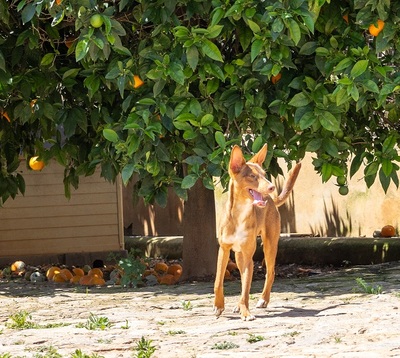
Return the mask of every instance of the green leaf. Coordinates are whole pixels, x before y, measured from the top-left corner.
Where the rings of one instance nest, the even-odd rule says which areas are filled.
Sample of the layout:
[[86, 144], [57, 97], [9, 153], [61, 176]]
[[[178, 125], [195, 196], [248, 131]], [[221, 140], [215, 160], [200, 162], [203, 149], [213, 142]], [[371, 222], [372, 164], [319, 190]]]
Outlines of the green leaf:
[[23, 9], [21, 13], [21, 17], [23, 24], [25, 24], [31, 20], [35, 14], [36, 8], [36, 6], [34, 2], [32, 3], [28, 3]]
[[379, 163], [376, 161], [370, 163], [365, 167], [364, 171], [364, 175], [367, 176], [373, 176], [377, 174], [379, 167]]
[[259, 151], [263, 145], [264, 143], [264, 138], [263, 140], [262, 136], [258, 136], [254, 141], [252, 145], [252, 152], [255, 153]]
[[391, 177], [386, 175], [384, 172], [383, 167], [379, 170], [379, 179], [382, 187], [385, 193], [386, 193], [390, 185], [390, 183]]
[[341, 88], [337, 91], [336, 96], [336, 104], [338, 107], [345, 103], [349, 101], [350, 99], [349, 95], [347, 93], [346, 89], [342, 88]]
[[299, 125], [301, 130], [307, 129], [308, 128], [312, 126], [317, 119], [317, 118], [314, 113], [314, 112], [311, 111], [304, 114], [299, 121]]
[[131, 164], [127, 164], [122, 170], [121, 174], [122, 180], [124, 185], [127, 185], [132, 176], [134, 172], [135, 166], [133, 163], [129, 163]]
[[214, 60], [221, 62], [223, 62], [223, 59], [221, 53], [219, 49], [214, 43], [209, 40], [205, 39], [204, 38], [201, 47], [204, 54], [205, 55]]
[[119, 138], [118, 134], [113, 130], [111, 129], [106, 128], [104, 129], [103, 130], [103, 134], [104, 138], [111, 142], [115, 143], [118, 142]]
[[253, 21], [248, 19], [247, 22], [249, 26], [253, 33], [257, 33], [261, 31], [261, 30], [258, 24], [257, 23]]
[[382, 168], [381, 168], [383, 172], [386, 177], [390, 177], [393, 169], [393, 164], [390, 159], [384, 158], [382, 160], [381, 166], [382, 164]]
[[310, 55], [314, 53], [318, 45], [318, 43], [316, 42], [306, 42], [308, 43], [303, 44], [301, 48], [300, 49], [299, 54], [304, 55]]
[[350, 76], [353, 78], [355, 78], [363, 74], [366, 70], [368, 66], [369, 61], [367, 60], [358, 60], [360, 61], [356, 62], [351, 71]]
[[378, 85], [373, 81], [371, 80], [367, 80], [362, 83], [363, 87], [368, 91], [375, 93], [380, 93]]
[[393, 149], [397, 142], [397, 140], [398, 136], [396, 136], [393, 134], [391, 134], [384, 140], [382, 148], [382, 152], [386, 154], [387, 153]]
[[251, 46], [251, 62], [253, 62], [255, 58], [259, 55], [263, 47], [263, 41], [259, 39], [258, 39], [254, 41]]
[[301, 38], [301, 32], [300, 28], [298, 24], [294, 19], [290, 18], [287, 21], [287, 25], [289, 29], [290, 36], [296, 46], [298, 44]]
[[223, 133], [219, 131], [216, 131], [215, 134], [215, 139], [220, 148], [224, 149], [226, 146], [226, 141], [225, 137]]
[[80, 40], [77, 44], [75, 51], [76, 62], [78, 62], [84, 58], [86, 58], [85, 57], [89, 50], [89, 41], [86, 39], [82, 39], [84, 40]]
[[207, 28], [208, 32], [209, 33], [205, 36], [210, 39], [211, 38], [215, 38], [219, 36], [223, 28], [223, 25], [213, 25]]
[[199, 58], [199, 54], [198, 50], [196, 46], [192, 46], [188, 48], [187, 47], [186, 53], [187, 61], [189, 65], [193, 71], [195, 70], [198, 64]]
[[214, 120], [214, 116], [211, 114], [206, 114], [201, 118], [200, 122], [201, 126], [209, 126]]
[[311, 102], [311, 101], [304, 93], [300, 92], [293, 96], [291, 100], [290, 100], [288, 104], [291, 106], [296, 107], [301, 107], [305, 106]]
[[185, 76], [183, 70], [182, 64], [177, 62], [173, 62], [169, 64], [167, 71], [168, 75], [176, 82], [182, 85], [183, 85], [185, 80]]
[[43, 56], [43, 57], [40, 64], [42, 66], [48, 66], [52, 65], [55, 58], [55, 54], [53, 53], [48, 53]]
[[330, 131], [335, 132], [339, 130], [340, 128], [340, 122], [333, 114], [328, 111], [318, 110], [316, 114], [322, 126], [326, 129]]
[[358, 171], [362, 164], [365, 156], [365, 152], [360, 152], [362, 153], [358, 153], [353, 159], [351, 163], [349, 174], [350, 174], [350, 177], [353, 177], [356, 172]]
[[351, 66], [353, 62], [354, 62], [352, 58], [348, 58], [348, 57], [340, 61], [334, 68], [334, 72], [340, 72], [346, 69], [350, 66]]
[[182, 181], [181, 185], [182, 189], [189, 189], [194, 186], [198, 178], [198, 176], [194, 174], [190, 174], [186, 176], [185, 176]]
[[210, 95], [214, 93], [219, 89], [219, 85], [220, 83], [219, 79], [215, 78], [211, 79], [212, 80], [207, 81], [206, 90], [207, 95]]

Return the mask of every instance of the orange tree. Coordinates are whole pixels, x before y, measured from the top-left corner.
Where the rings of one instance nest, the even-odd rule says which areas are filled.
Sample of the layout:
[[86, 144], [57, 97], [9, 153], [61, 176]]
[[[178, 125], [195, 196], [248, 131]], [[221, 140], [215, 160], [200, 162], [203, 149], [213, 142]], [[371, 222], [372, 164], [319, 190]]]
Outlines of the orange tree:
[[68, 196], [70, 186], [77, 187], [80, 175], [90, 175], [100, 165], [102, 175], [111, 182], [120, 173], [125, 184], [135, 175], [137, 194], [162, 206], [166, 204], [168, 187], [173, 187], [180, 197], [187, 200], [187, 191], [201, 181], [205, 188], [213, 189], [212, 177], [220, 177], [226, 185], [226, 153], [233, 143], [241, 143], [250, 152], [258, 150], [265, 141], [270, 147], [267, 165], [272, 176], [280, 173], [276, 158], [283, 157], [288, 162], [301, 159], [307, 152], [314, 153], [314, 166], [324, 182], [339, 176], [342, 187], [346, 187], [346, 180], [363, 166], [365, 182], [369, 187], [378, 177], [385, 191], [392, 180], [398, 186], [399, 100], [399, 39], [400, 3], [388, 0], [216, 0], [208, 1], [186, 0], [107, 1], [83, 0], [0, 0], [0, 193], [2, 202], [24, 191], [24, 180], [17, 171], [20, 156], [38, 155], [46, 162], [53, 158], [65, 167], [65, 188]]

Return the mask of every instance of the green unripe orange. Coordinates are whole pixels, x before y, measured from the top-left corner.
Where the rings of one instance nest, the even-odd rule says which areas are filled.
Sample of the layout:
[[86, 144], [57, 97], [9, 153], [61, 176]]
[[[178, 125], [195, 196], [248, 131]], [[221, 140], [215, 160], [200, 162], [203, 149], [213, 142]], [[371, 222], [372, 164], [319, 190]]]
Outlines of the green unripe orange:
[[102, 15], [98, 14], [95, 14], [91, 16], [90, 21], [91, 26], [95, 28], [99, 28], [103, 25], [104, 21]]

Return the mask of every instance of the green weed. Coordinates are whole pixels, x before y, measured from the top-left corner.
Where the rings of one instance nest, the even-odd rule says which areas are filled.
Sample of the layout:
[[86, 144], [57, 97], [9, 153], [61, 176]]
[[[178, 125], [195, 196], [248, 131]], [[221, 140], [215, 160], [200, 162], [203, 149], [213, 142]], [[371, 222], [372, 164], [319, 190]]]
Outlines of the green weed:
[[137, 287], [139, 283], [142, 283], [143, 274], [146, 268], [144, 261], [139, 254], [141, 250], [135, 250], [131, 249], [128, 254], [127, 258], [122, 258], [118, 261], [118, 265], [122, 272], [121, 277], [121, 285], [127, 287]]
[[0, 358], [11, 358], [12, 357], [10, 353], [2, 353], [1, 355], [0, 353]]
[[182, 306], [183, 310], [188, 311], [188, 310], [192, 310], [193, 308], [193, 307], [190, 301], [182, 301]]
[[84, 323], [76, 325], [79, 328], [85, 328], [89, 330], [104, 330], [111, 327], [112, 325], [108, 318], [106, 317], [98, 316], [92, 313], [90, 313], [88, 320]]
[[237, 348], [240, 346], [232, 342], [224, 341], [225, 342], [220, 342], [215, 344], [211, 349], [220, 350], [225, 350]]
[[125, 325], [122, 325], [121, 328], [124, 329], [129, 329], [129, 327], [130, 329], [129, 322], [126, 318], [125, 323]]
[[170, 330], [166, 333], [169, 335], [173, 336], [181, 334], [185, 334], [186, 332], [182, 330]]
[[51, 346], [47, 347], [43, 347], [39, 348], [39, 353], [37, 353], [32, 357], [37, 358], [62, 358], [62, 355], [57, 352], [57, 349]]
[[364, 292], [368, 294], [375, 294], [377, 295], [382, 293], [382, 286], [379, 285], [375, 286], [374, 286], [367, 284], [365, 280], [361, 278], [356, 278], [356, 282], [359, 288]]
[[135, 349], [137, 352], [135, 356], [135, 358], [149, 358], [155, 353], [156, 349], [152, 344], [153, 340], [148, 340], [146, 339], [142, 336], [141, 340], [137, 342], [137, 345]]
[[71, 358], [104, 358], [104, 356], [101, 356], [96, 353], [93, 353], [90, 355], [87, 354], [82, 352], [80, 349], [76, 349], [74, 353], [71, 354]]
[[259, 335], [250, 334], [248, 338], [247, 337], [247, 342], [251, 343], [255, 343], [261, 341], [263, 341], [265, 338], [263, 336]]
[[21, 329], [19, 330], [37, 328], [38, 326], [37, 324], [32, 321], [32, 318], [30, 313], [24, 310], [12, 314], [9, 318], [10, 322], [7, 322], [6, 325], [8, 328], [15, 329]]

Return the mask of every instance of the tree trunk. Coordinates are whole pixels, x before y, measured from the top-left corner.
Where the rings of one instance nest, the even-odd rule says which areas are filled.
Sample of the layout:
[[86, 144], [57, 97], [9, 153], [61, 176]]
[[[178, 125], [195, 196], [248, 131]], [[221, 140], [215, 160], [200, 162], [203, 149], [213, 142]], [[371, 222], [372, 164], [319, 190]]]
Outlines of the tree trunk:
[[215, 275], [216, 269], [218, 246], [216, 235], [216, 219], [215, 210], [214, 191], [205, 188], [199, 179], [194, 186], [188, 191], [188, 199], [184, 204], [183, 225], [183, 279], [194, 278], [202, 278]]

